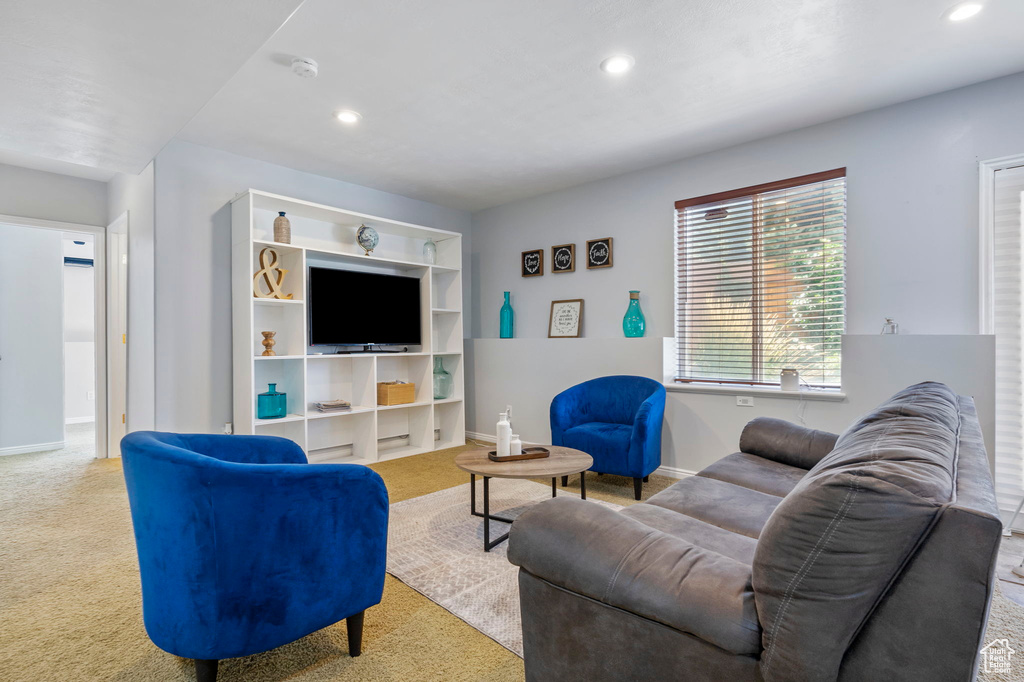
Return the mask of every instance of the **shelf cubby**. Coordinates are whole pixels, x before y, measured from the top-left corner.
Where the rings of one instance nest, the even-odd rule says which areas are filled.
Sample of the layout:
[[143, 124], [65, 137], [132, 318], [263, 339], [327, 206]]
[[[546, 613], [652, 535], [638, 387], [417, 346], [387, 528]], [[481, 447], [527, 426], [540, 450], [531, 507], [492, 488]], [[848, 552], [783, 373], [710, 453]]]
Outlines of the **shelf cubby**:
[[433, 268], [431, 279], [431, 307], [437, 309], [462, 311], [462, 287], [460, 271], [447, 269]]
[[258, 394], [267, 391], [270, 383], [276, 384], [279, 392], [286, 393], [287, 411], [289, 415], [305, 415], [304, 390], [304, 359], [279, 358], [274, 360], [256, 362], [254, 373], [254, 391], [250, 409], [251, 419], [256, 421], [256, 406]]
[[377, 434], [379, 459], [386, 459], [429, 451], [434, 448], [432, 410], [432, 404], [397, 406], [401, 409], [377, 410]]
[[434, 444], [434, 449], [441, 449], [465, 444], [465, 415], [462, 400], [452, 400], [435, 403], [434, 408], [434, 429], [439, 432], [439, 438]]
[[333, 418], [312, 420], [308, 422], [307, 429], [308, 452], [316, 454], [322, 460], [343, 461], [346, 457], [373, 462], [376, 458], [376, 426], [375, 415], [371, 410], [351, 413], [342, 413]]
[[374, 358], [361, 356], [331, 355], [333, 356], [310, 356], [307, 360], [307, 410], [312, 414], [317, 414], [314, 403], [338, 399], [348, 400], [354, 407], [375, 408], [376, 402]]
[[428, 402], [432, 399], [432, 378], [431, 359], [429, 355], [417, 355], [409, 356], [396, 354], [377, 356], [376, 382], [400, 381], [415, 384], [415, 403]]
[[254, 299], [252, 341], [253, 355], [261, 357], [265, 349], [262, 343], [264, 339], [262, 331], [276, 331], [274, 338], [275, 344], [273, 351], [280, 356], [304, 356], [306, 352], [305, 337], [305, 307], [301, 305], [284, 305], [262, 303], [263, 299]]

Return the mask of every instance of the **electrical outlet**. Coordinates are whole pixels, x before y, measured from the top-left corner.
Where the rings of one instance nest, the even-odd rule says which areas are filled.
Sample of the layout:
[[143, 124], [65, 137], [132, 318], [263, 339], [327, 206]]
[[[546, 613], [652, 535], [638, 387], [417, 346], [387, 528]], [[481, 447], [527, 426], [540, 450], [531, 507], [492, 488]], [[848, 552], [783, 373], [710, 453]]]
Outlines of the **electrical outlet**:
[[233, 425], [231, 422], [227, 422], [224, 426], [223, 433], [226, 435], [231, 435], [233, 432]]
[[87, 400], [95, 400], [95, 391], [89, 390], [91, 391], [87, 391]]
[[736, 406], [754, 407], [754, 398], [751, 396], [736, 396]]

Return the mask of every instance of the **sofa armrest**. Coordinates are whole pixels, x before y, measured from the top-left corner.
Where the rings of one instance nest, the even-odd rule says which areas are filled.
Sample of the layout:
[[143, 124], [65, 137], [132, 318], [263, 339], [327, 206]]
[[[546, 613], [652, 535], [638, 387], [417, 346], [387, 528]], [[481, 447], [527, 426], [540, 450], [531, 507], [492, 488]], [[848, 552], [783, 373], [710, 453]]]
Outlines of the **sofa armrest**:
[[751, 421], [744, 427], [740, 439], [740, 451], [773, 460], [788, 465], [809, 470], [834, 448], [838, 435], [827, 432], [807, 428], [779, 419], [761, 417]]
[[512, 526], [508, 555], [509, 560], [535, 576], [560, 587], [685, 632], [735, 654], [758, 654], [761, 650], [761, 630], [756, 616], [750, 566], [651, 528], [604, 506], [572, 498], [557, 498], [544, 502], [522, 514]]

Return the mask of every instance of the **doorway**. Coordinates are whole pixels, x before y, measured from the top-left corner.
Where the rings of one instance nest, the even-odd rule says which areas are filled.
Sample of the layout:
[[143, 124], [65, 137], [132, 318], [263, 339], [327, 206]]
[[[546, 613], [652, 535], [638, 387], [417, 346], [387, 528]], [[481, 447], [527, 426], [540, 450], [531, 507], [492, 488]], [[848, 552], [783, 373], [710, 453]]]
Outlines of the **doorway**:
[[[58, 451], [78, 457], [110, 457], [109, 445], [117, 446], [119, 435], [113, 430], [108, 371], [108, 281], [106, 228], [8, 216], [0, 216], [0, 325], [0, 456], [36, 453], [41, 456]], [[125, 291], [115, 288], [114, 294], [124, 299]], [[116, 390], [124, 393], [123, 382]], [[121, 423], [123, 411], [116, 416]]]

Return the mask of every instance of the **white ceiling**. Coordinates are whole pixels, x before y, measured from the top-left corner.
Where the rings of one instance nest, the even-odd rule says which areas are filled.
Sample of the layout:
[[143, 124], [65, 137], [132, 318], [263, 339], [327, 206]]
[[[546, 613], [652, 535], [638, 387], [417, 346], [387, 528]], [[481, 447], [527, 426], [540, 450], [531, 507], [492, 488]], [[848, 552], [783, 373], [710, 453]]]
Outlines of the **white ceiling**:
[[[183, 139], [315, 173], [452, 206], [474, 210], [1024, 70], [1024, 0], [989, 0], [982, 14], [956, 25], [941, 16], [956, 0], [479, 0], [346, 2], [309, 0], [245, 65], [182, 132]], [[636, 56], [635, 71], [615, 79], [597, 69], [601, 59], [619, 51]], [[315, 81], [292, 76], [288, 65], [294, 54], [318, 60], [321, 74]], [[331, 113], [344, 107], [361, 112], [365, 118], [355, 127], [337, 123]]]
[[[952, 24], [941, 16], [955, 0], [375, 0], [309, 0], [288, 19], [300, 0], [1, 0], [0, 5], [0, 160], [106, 180], [112, 171], [138, 173], [176, 132], [185, 140], [450, 206], [475, 210], [1024, 70], [1024, 0], [987, 0], [984, 12], [967, 22]], [[615, 79], [597, 69], [602, 58], [620, 51], [637, 57], [634, 72]], [[291, 74], [288, 63], [297, 54], [319, 61], [321, 77], [307, 81]], [[357, 126], [342, 126], [331, 114], [341, 108], [355, 109], [365, 116]]]
[[79, 0], [1, 0], [0, 11], [0, 159], [17, 163], [20, 154], [47, 160], [20, 164], [68, 173], [67, 163], [105, 171], [100, 173], [70, 169], [71, 174], [108, 180], [111, 171], [138, 173], [295, 10], [302, 0], [104, 0], [96, 3]]

